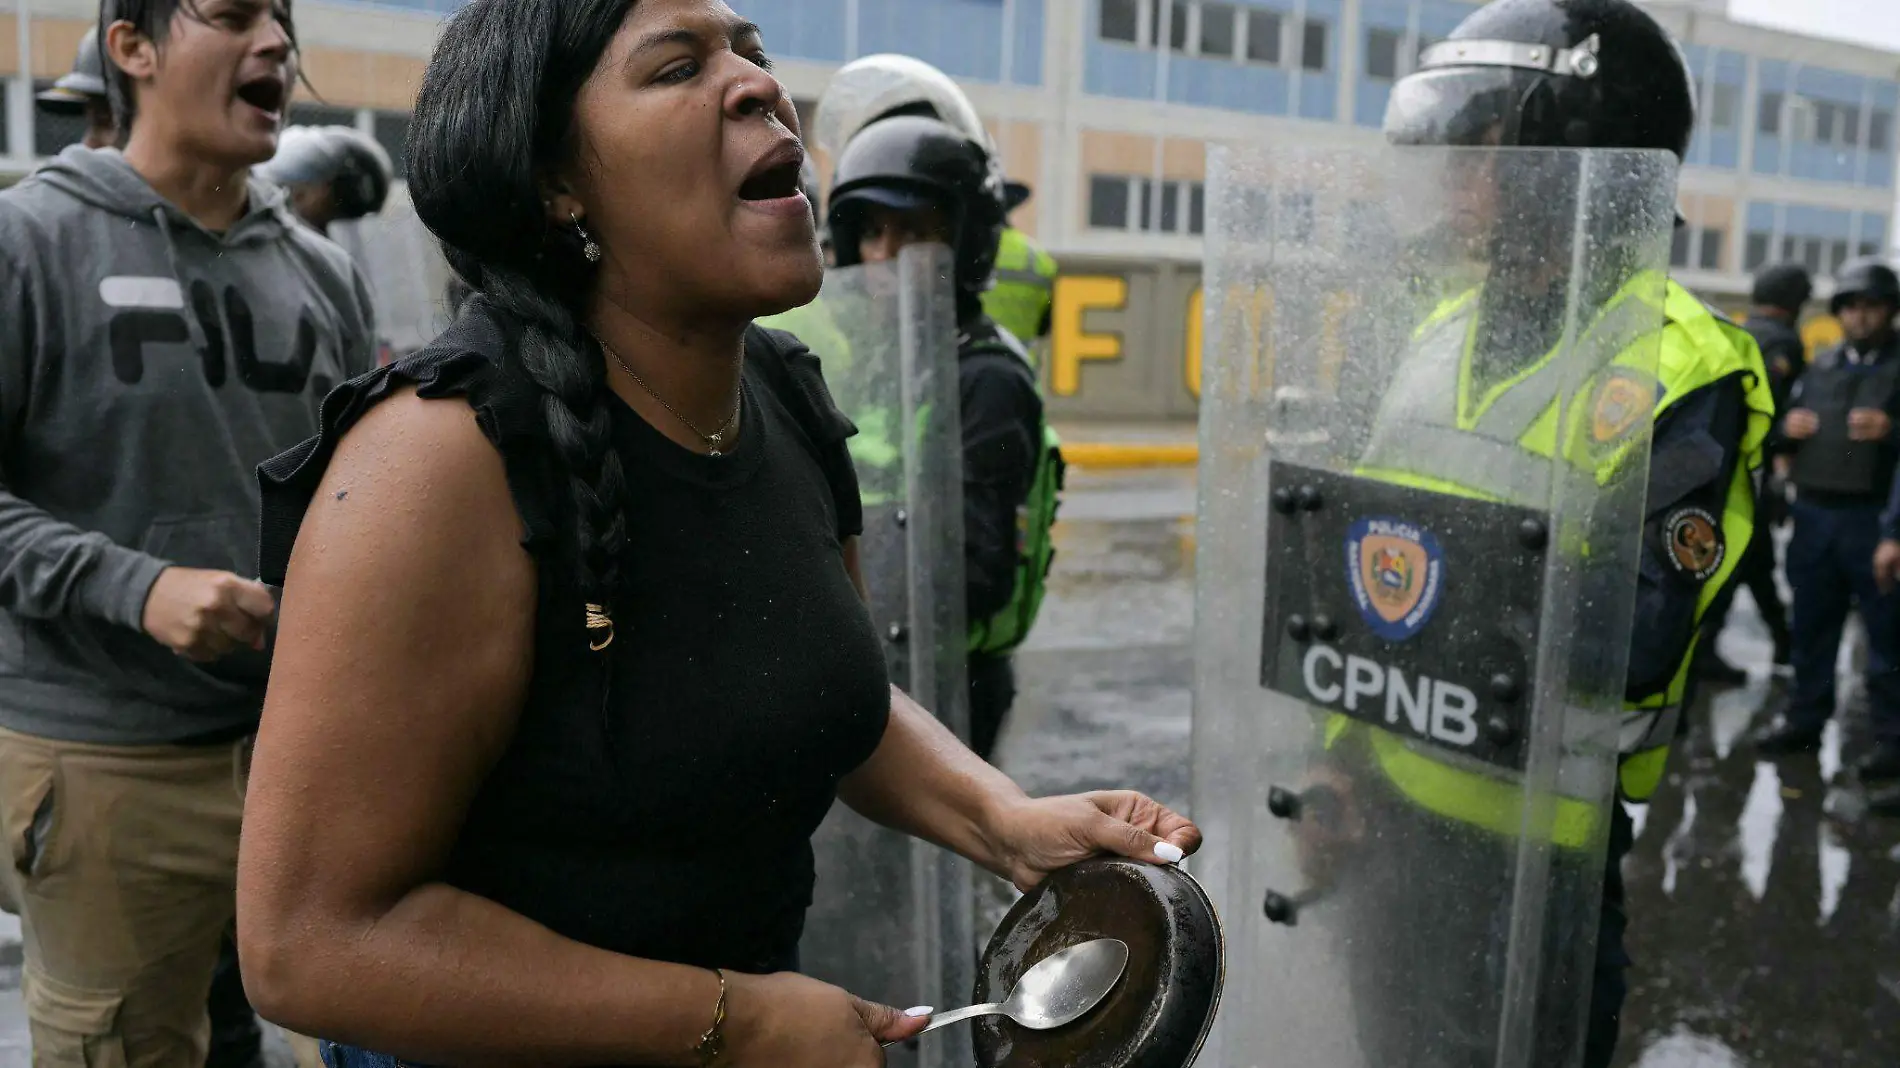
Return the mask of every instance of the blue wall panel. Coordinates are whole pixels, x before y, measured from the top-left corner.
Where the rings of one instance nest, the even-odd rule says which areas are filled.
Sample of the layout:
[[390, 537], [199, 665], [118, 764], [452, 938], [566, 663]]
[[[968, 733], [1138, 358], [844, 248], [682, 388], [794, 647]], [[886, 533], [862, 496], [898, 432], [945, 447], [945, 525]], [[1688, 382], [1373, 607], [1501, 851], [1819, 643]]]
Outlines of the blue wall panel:
[[785, 57], [834, 62], [846, 61], [846, 0], [774, 0], [769, 4], [751, 6], [746, 15], [761, 26], [767, 53]]
[[1046, 18], [1045, 0], [1016, 0], [1011, 80], [1017, 85], [1041, 85], [1043, 80], [1043, 54]]
[[1093, 95], [1151, 100], [1155, 95], [1156, 57], [1154, 53], [1094, 38], [1086, 45], [1084, 91]]
[[1289, 78], [1282, 69], [1258, 65], [1174, 55], [1169, 57], [1169, 100], [1176, 102], [1265, 114], [1286, 115], [1289, 105]]
[[1420, 34], [1428, 38], [1443, 39], [1461, 22], [1475, 10], [1474, 5], [1453, 0], [1420, 0]]
[[862, 53], [898, 52], [912, 55], [936, 66], [955, 78], [1001, 81], [1002, 6], [999, 0], [859, 0], [859, 46]]
[[[1363, 0], [1361, 7], [1361, 32], [1359, 41], [1345, 43], [1358, 52], [1360, 73], [1356, 84], [1353, 121], [1361, 126], [1374, 127], [1381, 126], [1393, 83], [1368, 76], [1369, 31], [1379, 28], [1401, 37], [1400, 52], [1405, 52], [1404, 37], [1408, 29], [1410, 3], [1406, 0]], [[1409, 69], [1416, 57], [1401, 54], [1398, 58], [1398, 69], [1401, 74]]]

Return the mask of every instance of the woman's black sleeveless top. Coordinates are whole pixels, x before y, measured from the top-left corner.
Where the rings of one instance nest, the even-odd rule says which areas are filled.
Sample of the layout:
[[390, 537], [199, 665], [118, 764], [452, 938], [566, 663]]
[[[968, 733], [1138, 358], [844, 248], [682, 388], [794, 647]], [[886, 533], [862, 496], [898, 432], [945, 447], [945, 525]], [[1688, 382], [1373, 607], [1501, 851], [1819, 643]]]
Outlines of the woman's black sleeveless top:
[[515, 736], [476, 798], [442, 879], [588, 944], [639, 957], [759, 973], [792, 968], [814, 877], [810, 837], [834, 802], [838, 781], [872, 754], [885, 729], [890, 696], [881, 645], [842, 560], [842, 542], [862, 529], [857, 483], [844, 442], [855, 430], [832, 402], [815, 358], [789, 335], [754, 329], [748, 334], [741, 439], [727, 457], [704, 457], [679, 448], [614, 397], [613, 436], [627, 474], [629, 539], [615, 611], [616, 639], [605, 652], [592, 652], [573, 562], [573, 506], [541, 414], [542, 393], [515, 362], [512, 319], [477, 297], [456, 325], [422, 352], [339, 387], [323, 404], [321, 435], [263, 465], [262, 576], [280, 584], [295, 533], [340, 436], [380, 398], [412, 384], [427, 398], [462, 398], [501, 454], [539, 580], [533, 675]]

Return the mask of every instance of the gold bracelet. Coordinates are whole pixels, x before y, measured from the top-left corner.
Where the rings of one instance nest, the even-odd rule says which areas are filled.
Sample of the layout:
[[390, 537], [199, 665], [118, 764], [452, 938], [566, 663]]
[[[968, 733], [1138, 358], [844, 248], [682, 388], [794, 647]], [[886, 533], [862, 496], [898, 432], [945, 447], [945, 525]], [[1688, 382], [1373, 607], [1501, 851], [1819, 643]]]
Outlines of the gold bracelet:
[[724, 1041], [723, 1026], [726, 1021], [728, 985], [726, 977], [722, 969], [713, 969], [721, 984], [712, 1024], [701, 1037], [694, 1051], [699, 1068], [713, 1068], [724, 1055]]

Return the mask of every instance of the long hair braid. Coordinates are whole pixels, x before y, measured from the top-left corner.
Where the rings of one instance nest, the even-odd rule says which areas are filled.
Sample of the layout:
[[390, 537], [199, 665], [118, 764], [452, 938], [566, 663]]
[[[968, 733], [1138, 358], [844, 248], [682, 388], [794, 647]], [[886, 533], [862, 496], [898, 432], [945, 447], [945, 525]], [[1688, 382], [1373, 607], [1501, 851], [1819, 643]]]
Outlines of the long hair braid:
[[555, 451], [568, 479], [575, 520], [574, 545], [579, 584], [587, 603], [591, 644], [598, 652], [613, 638], [612, 611], [621, 580], [620, 562], [629, 538], [625, 508], [628, 490], [622, 459], [614, 446], [604, 360], [598, 344], [584, 329], [575, 310], [549, 296], [523, 278], [491, 270], [483, 277], [483, 292], [492, 303], [521, 320], [518, 355], [522, 367], [541, 389], [540, 409]]

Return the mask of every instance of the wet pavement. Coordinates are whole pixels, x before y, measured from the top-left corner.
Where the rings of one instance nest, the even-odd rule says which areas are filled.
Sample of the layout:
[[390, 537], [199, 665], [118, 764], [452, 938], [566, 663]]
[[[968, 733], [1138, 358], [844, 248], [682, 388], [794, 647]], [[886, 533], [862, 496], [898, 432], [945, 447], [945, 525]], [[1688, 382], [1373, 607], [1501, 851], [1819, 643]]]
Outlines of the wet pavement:
[[[1820, 756], [1758, 762], [1741, 741], [1752, 719], [1779, 694], [1767, 668], [1769, 645], [1744, 592], [1721, 644], [1730, 661], [1755, 668], [1750, 686], [1703, 694], [1691, 716], [1692, 734], [1673, 756], [1669, 781], [1639, 823], [1641, 834], [1625, 869], [1630, 882], [1634, 968], [1619, 1068], [1888, 1068], [1900, 1064], [1900, 822], [1863, 817], [1858, 790], [1829, 783], [1865, 746], [1864, 699], [1847, 689], [1849, 711]], [[1191, 472], [1166, 470], [1107, 474], [1073, 471], [1058, 536], [1059, 556], [1042, 620], [1018, 661], [1020, 698], [999, 750], [1003, 766], [1036, 793], [1134, 786], [1172, 805], [1187, 806], [1191, 664], [1194, 487]], [[27, 1065], [25, 1030], [17, 997], [18, 928], [0, 915], [0, 1068]], [[986, 932], [1007, 908], [1014, 892], [997, 883], [985, 894]], [[287, 1051], [273, 1038], [272, 1068], [289, 1065]]]

